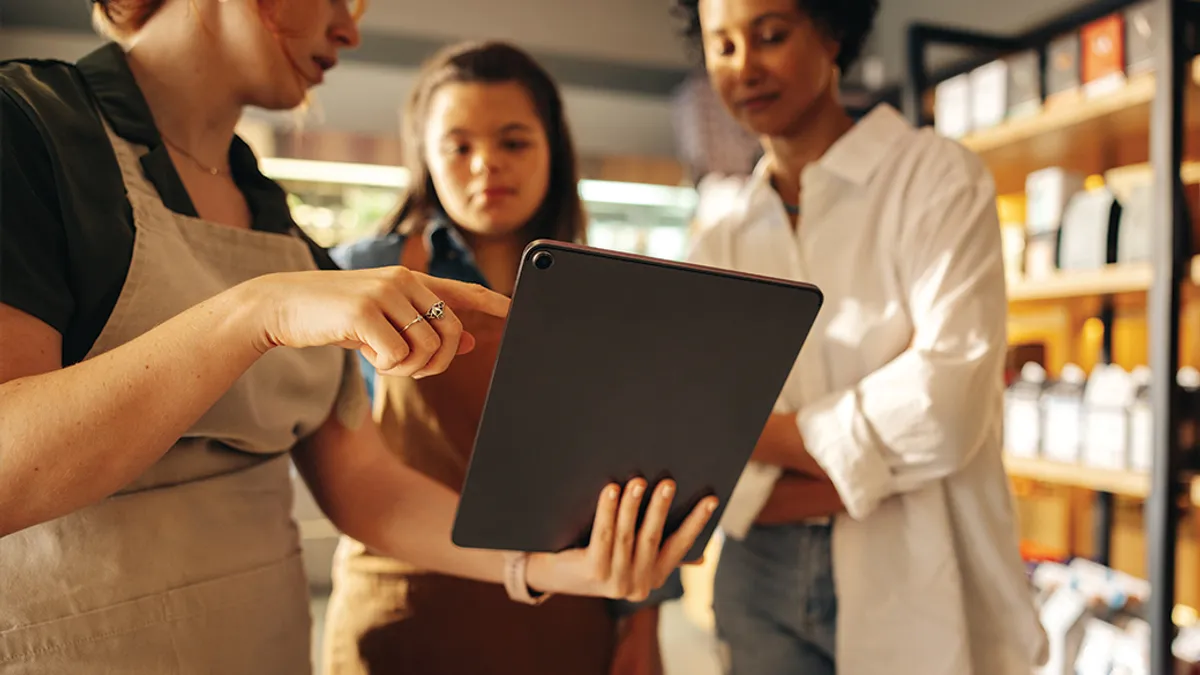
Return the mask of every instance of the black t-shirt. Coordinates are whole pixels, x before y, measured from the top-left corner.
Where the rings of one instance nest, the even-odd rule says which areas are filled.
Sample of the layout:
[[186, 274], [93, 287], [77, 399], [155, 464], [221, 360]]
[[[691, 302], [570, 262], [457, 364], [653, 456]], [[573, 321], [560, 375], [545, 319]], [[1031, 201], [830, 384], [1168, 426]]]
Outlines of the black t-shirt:
[[[63, 334], [63, 365], [79, 362], [91, 348], [115, 306], [131, 262], [135, 230], [118, 163], [101, 121], [101, 114], [117, 135], [150, 151], [141, 158], [142, 169], [170, 210], [188, 217], [198, 215], [163, 144], [147, 104], [118, 45], [110, 43], [73, 64], [47, 60], [0, 61], [0, 302], [37, 317]], [[295, 235], [307, 241], [317, 265], [324, 270], [337, 268], [324, 250], [305, 236], [293, 222], [282, 187], [260, 173], [253, 151], [238, 138], [229, 151], [233, 177], [250, 205], [254, 229]]]

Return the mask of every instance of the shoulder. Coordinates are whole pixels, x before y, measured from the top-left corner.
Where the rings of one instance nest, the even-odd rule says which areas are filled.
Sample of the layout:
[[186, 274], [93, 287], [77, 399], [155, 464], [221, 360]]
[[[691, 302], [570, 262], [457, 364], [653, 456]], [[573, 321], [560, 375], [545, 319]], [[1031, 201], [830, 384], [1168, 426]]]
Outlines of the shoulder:
[[378, 235], [369, 237], [336, 247], [330, 250], [330, 257], [343, 269], [364, 269], [398, 265], [406, 237], [398, 233], [390, 233], [385, 235]]
[[[58, 175], [63, 165], [73, 159], [83, 157], [115, 163], [92, 93], [75, 65], [51, 60], [20, 59], [0, 61], [0, 112], [3, 116], [3, 124], [28, 137], [21, 142], [23, 146], [40, 146]], [[115, 186], [114, 178], [95, 171], [95, 162], [82, 162], [76, 169], [77, 177], [91, 185], [104, 184], [111, 189]]]
[[29, 118], [44, 123], [52, 123], [67, 113], [87, 115], [92, 111], [89, 91], [77, 68], [72, 64], [55, 60], [16, 59], [0, 61], [0, 92], [14, 105], [22, 109]]
[[908, 194], [924, 200], [936, 200], [939, 196], [983, 189], [994, 190], [991, 174], [985, 164], [977, 155], [955, 140], [937, 134], [931, 127], [918, 129], [914, 128], [900, 140], [879, 178], [904, 187]]

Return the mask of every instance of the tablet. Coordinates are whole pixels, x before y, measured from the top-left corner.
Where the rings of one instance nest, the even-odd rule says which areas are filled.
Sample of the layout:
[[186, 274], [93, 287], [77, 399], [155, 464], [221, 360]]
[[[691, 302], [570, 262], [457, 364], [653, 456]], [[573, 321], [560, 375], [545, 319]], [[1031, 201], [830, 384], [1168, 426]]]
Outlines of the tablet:
[[678, 487], [665, 529], [668, 537], [703, 497], [716, 494], [721, 504], [685, 560], [699, 559], [750, 456], [823, 302], [821, 292], [813, 285], [667, 261], [541, 239], [526, 247], [455, 519], [451, 540], [460, 547], [551, 553], [587, 544], [598, 498], [606, 484], [644, 476], [651, 486], [669, 476]]

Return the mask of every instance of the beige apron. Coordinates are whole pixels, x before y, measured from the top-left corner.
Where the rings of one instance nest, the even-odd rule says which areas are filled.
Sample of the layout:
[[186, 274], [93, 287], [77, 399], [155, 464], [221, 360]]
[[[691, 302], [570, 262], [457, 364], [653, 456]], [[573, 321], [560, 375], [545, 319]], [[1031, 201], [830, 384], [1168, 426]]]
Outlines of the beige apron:
[[[616, 641], [616, 626], [605, 599], [558, 595], [539, 608], [511, 602], [501, 586], [429, 572], [407, 562], [377, 555], [358, 542], [343, 536], [333, 564], [333, 589], [326, 615], [323, 647], [324, 675], [364, 675], [372, 673], [432, 675], [607, 675]], [[474, 351], [457, 357], [444, 374], [424, 379], [378, 376], [374, 416], [392, 452], [407, 465], [457, 492], [462, 488], [500, 342], [503, 320], [464, 312], [459, 316], [478, 341]], [[409, 237], [399, 264], [411, 269], [423, 271], [429, 258], [421, 237]]]
[[[0, 539], [0, 674], [212, 674], [301, 675], [310, 672], [310, 621], [306, 578], [301, 563], [298, 533], [291, 517], [292, 494], [287, 451], [329, 417], [334, 405], [353, 405], [355, 396], [365, 398], [353, 364], [341, 348], [274, 349], [254, 364], [213, 407], [198, 420], [157, 464], [114, 496], [69, 515]], [[182, 311], [245, 280], [273, 272], [310, 270], [315, 267], [307, 245], [297, 237], [229, 227], [171, 213], [142, 174], [138, 155], [144, 151], [109, 132], [122, 172], [137, 232], [130, 270], [113, 312], [87, 359], [124, 344]]]

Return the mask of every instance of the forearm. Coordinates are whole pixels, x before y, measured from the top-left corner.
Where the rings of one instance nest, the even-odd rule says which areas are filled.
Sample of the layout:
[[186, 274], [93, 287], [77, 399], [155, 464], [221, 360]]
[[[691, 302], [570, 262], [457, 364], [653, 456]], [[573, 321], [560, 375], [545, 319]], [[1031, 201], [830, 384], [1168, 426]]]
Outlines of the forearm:
[[126, 344], [68, 368], [20, 378], [0, 384], [0, 532], [0, 536], [65, 515], [111, 494], [137, 477], [162, 456], [195, 420], [199, 418], [263, 352], [255, 343], [249, 306], [237, 289], [215, 297], [188, 310]]
[[823, 477], [824, 473], [819, 465], [807, 451], [794, 415], [789, 413], [773, 413], [766, 424], [753, 453], [752, 460], [765, 464], [781, 467], [790, 471], [816, 477]]
[[798, 474], [789, 473], [776, 482], [775, 488], [760, 512], [755, 522], [760, 525], [776, 525], [800, 522], [808, 519], [833, 515], [845, 510], [835, 486], [826, 478], [814, 478]]
[[[405, 465], [387, 452], [379, 442], [354, 442], [379, 436], [377, 428], [368, 420], [360, 429], [350, 430], [332, 419], [293, 455], [296, 463], [325, 514], [340, 531], [383, 555], [403, 560], [420, 568], [459, 577], [498, 583], [502, 581], [503, 558], [500, 552], [458, 548], [449, 539], [458, 498], [451, 490]], [[339, 457], [334, 447], [354, 455]]]

